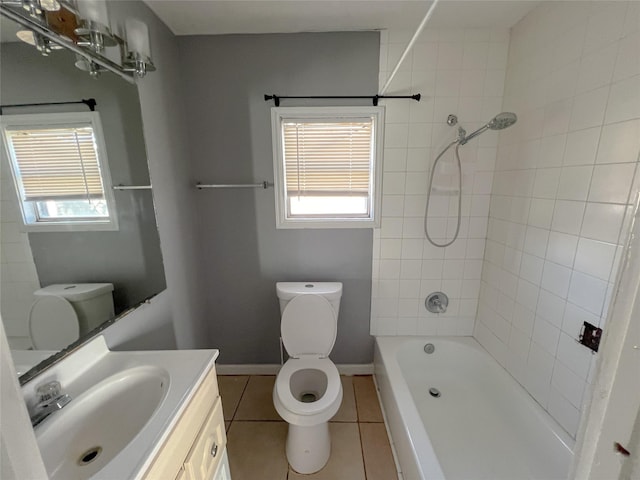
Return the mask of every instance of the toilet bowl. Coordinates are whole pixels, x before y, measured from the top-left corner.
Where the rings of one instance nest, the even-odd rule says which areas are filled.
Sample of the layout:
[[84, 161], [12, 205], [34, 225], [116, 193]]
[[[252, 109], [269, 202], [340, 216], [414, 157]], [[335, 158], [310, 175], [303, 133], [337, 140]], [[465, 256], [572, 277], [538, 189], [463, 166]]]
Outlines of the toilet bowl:
[[281, 329], [282, 341], [290, 357], [278, 373], [273, 392], [273, 401], [277, 412], [289, 425], [286, 446], [287, 459], [292, 468], [299, 473], [308, 474], [316, 472], [323, 468], [330, 456], [331, 446], [328, 422], [337, 412], [342, 402], [343, 391], [337, 368], [328, 357], [334, 345], [337, 331], [337, 317], [342, 287], [341, 283], [278, 283], [277, 288], [282, 310]]

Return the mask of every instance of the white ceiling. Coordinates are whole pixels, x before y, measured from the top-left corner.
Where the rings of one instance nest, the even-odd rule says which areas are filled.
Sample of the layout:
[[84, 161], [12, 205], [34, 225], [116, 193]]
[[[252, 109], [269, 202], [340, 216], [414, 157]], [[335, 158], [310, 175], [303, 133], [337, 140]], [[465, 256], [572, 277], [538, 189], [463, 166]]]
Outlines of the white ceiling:
[[[414, 30], [423, 18], [431, 3], [427, 1], [387, 0], [224, 0], [144, 0], [176, 35], [251, 33], [277, 33], [323, 31], [341, 31], [395, 28]], [[524, 0], [440, 0], [428, 25], [432, 27], [461, 28], [465, 27], [510, 28], [540, 2]], [[0, 16], [0, 42], [17, 41], [14, 33], [19, 29], [14, 23]]]
[[[412, 30], [416, 28], [430, 6], [431, 1], [383, 0], [350, 0], [344, 1], [324, 0], [144, 0], [150, 7], [176, 35], [195, 35], [245, 33], [278, 33], [324, 31], [341, 31], [398, 28]], [[510, 28], [540, 2], [521, 0], [440, 0], [428, 26], [437, 27]]]

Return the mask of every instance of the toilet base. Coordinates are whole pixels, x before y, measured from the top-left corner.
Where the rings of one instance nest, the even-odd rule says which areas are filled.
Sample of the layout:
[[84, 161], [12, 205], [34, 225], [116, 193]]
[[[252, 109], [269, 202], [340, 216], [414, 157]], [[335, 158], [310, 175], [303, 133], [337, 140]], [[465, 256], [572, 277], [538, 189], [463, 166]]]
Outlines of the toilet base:
[[326, 464], [329, 458], [331, 450], [331, 445], [328, 422], [324, 422], [320, 424], [312, 426], [300, 426], [289, 424], [288, 433], [286, 443], [286, 453], [288, 461], [292, 468], [297, 472], [301, 474], [309, 474], [314, 473], [322, 469]]

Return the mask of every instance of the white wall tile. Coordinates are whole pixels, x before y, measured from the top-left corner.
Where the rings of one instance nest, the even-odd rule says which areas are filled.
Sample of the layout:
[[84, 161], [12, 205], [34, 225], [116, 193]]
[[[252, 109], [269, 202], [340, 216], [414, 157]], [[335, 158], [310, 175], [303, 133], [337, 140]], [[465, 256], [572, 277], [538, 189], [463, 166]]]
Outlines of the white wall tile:
[[640, 89], [640, 75], [639, 75], [617, 82], [611, 85], [611, 90], [606, 111], [605, 124], [636, 119], [640, 117], [640, 97], [637, 93]]
[[549, 235], [549, 239], [546, 254], [547, 259], [558, 264], [568, 267], [572, 267], [574, 262], [575, 254], [579, 236], [565, 234], [557, 232], [551, 232]]
[[575, 264], [574, 268], [579, 271], [596, 277], [606, 281], [609, 278], [613, 265], [616, 249], [616, 245], [592, 240], [585, 238], [581, 238], [578, 244], [575, 260]]
[[392, 195], [396, 195], [403, 194], [405, 186], [406, 173], [402, 172], [385, 172], [383, 182], [383, 195], [387, 194]]
[[[539, 228], [535, 226], [528, 226], [526, 230], [525, 242], [523, 248], [525, 252], [540, 257], [544, 257], [549, 236], [549, 231], [543, 228]], [[529, 223], [533, 225], [533, 222]]]
[[589, 189], [593, 172], [593, 167], [589, 166], [576, 166], [574, 167], [563, 167], [561, 170], [557, 196], [556, 198], [564, 200], [578, 200], [585, 201], [589, 193]]
[[544, 270], [542, 278], [541, 287], [549, 291], [553, 292], [561, 298], [566, 298], [569, 288], [571, 273], [571, 269], [561, 265], [547, 261], [544, 264]]
[[404, 258], [401, 262], [400, 274], [399, 278], [406, 280], [417, 280], [422, 278], [422, 262], [414, 260], [404, 260]]
[[557, 348], [560, 332], [560, 330], [549, 322], [539, 316], [536, 316], [532, 339], [538, 347], [540, 347], [552, 356], [555, 356]]
[[569, 125], [571, 120], [573, 100], [572, 98], [557, 101], [549, 104], [544, 107], [544, 117], [543, 136], [546, 137], [566, 133], [569, 129]]
[[601, 138], [599, 142], [596, 163], [613, 163], [634, 162], [638, 161], [638, 152], [640, 149], [640, 120], [634, 120], [603, 126]]
[[574, 99], [572, 111], [571, 115], [570, 130], [573, 131], [601, 125], [603, 120], [609, 94], [609, 85], [577, 95]]
[[551, 199], [538, 199], [534, 198], [531, 201], [528, 220], [528, 224], [535, 227], [548, 229], [551, 228], [555, 202]]
[[607, 286], [606, 282], [586, 274], [574, 270], [571, 280], [568, 297], [569, 301], [575, 304], [580, 305], [586, 310], [597, 315], [601, 314], [604, 303]]
[[[566, 134], [543, 137], [541, 141], [538, 161], [537, 166], [542, 168], [547, 167], [558, 167], [562, 165], [564, 152], [568, 137]], [[573, 142], [571, 148], [574, 149]], [[567, 144], [567, 149], [570, 148]]]
[[593, 239], [611, 243], [617, 243], [625, 211], [625, 206], [621, 205], [592, 203], [587, 203], [581, 233], [582, 236]]
[[619, 164], [597, 165], [594, 170], [593, 180], [589, 194], [589, 202], [595, 202], [618, 203], [627, 203], [634, 172], [636, 165], [632, 163], [626, 163], [624, 164]]
[[586, 380], [590, 368], [591, 360], [593, 356], [590, 350], [577, 342], [576, 337], [572, 337], [563, 332], [560, 337], [558, 347], [558, 353], [557, 357], [560, 362], [581, 379]]
[[640, 45], [640, 31], [636, 31], [622, 39], [619, 44], [613, 77], [614, 82], [631, 77], [636, 75], [640, 75], [640, 57], [638, 54], [638, 45]]
[[564, 312], [566, 305], [566, 301], [562, 298], [542, 288], [539, 293], [536, 311], [536, 315], [541, 317], [546, 320], [554, 326], [559, 329], [561, 328], [563, 320]]
[[537, 170], [534, 185], [533, 196], [537, 198], [542, 198], [551, 199], [556, 197], [561, 170], [560, 168], [544, 168]]
[[554, 362], [554, 357], [546, 350], [535, 342], [532, 342], [530, 347], [529, 356], [527, 362], [527, 376], [525, 386], [527, 389], [542, 406], [546, 408], [550, 388]]
[[569, 133], [566, 140], [566, 148], [564, 152], [563, 165], [567, 166], [572, 165], [590, 165], [594, 163], [598, 146], [598, 142], [600, 137], [601, 127], [594, 127]]
[[552, 416], [562, 425], [564, 429], [572, 435], [575, 436], [578, 426], [580, 415], [580, 411], [567, 400], [554, 388], [551, 388], [548, 403], [548, 409]]
[[580, 233], [585, 206], [584, 202], [573, 201], [557, 200], [555, 204], [551, 229], [555, 231], [575, 235]]
[[[637, 54], [640, 8], [632, 2], [543, 2], [512, 29], [504, 94], [503, 108], [518, 113], [519, 123], [499, 134], [482, 277], [481, 297], [474, 335], [494, 356], [506, 359], [508, 370], [571, 435], [575, 434], [594, 355], [576, 341], [584, 321], [599, 325], [614, 287], [610, 280], [620, 256], [616, 254], [626, 210], [639, 185], [632, 184], [640, 148], [640, 58]], [[512, 324], [508, 339], [504, 338], [505, 322]], [[525, 363], [520, 353], [528, 348], [529, 353]], [[512, 225], [517, 225], [523, 233], [516, 235]], [[508, 284], [518, 284], [515, 292]]]
[[567, 400], [576, 408], [581, 408], [582, 400], [586, 384], [584, 380], [577, 376], [560, 362], [556, 361], [552, 377], [552, 386]]
[[540, 285], [542, 278], [544, 263], [542, 258], [527, 254], [523, 254], [521, 264], [519, 275], [521, 278], [536, 285]]
[[613, 43], [582, 57], [578, 77], [576, 93], [583, 93], [606, 85], [611, 82], [615, 65], [618, 48], [618, 43]]

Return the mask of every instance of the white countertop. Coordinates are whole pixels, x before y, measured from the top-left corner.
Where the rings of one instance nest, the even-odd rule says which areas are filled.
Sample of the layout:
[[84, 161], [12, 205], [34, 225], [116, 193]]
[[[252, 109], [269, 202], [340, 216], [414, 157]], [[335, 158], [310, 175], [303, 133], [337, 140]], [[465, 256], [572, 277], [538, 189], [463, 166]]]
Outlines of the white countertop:
[[[141, 477], [186, 407], [202, 381], [213, 365], [218, 355], [218, 350], [180, 350], [162, 351], [116, 352], [109, 351], [102, 336], [98, 336], [23, 387], [23, 393], [28, 404], [33, 401], [36, 389], [39, 385], [55, 380], [61, 383], [63, 392], [69, 394], [73, 399], [80, 398], [84, 392], [101, 381], [123, 370], [144, 365], [151, 365], [163, 368], [168, 372], [170, 381], [167, 393], [155, 412], [148, 422], [125, 448], [118, 453], [112, 460], [91, 478], [97, 480], [130, 479]], [[35, 428], [36, 438], [41, 428], [46, 429], [47, 421]], [[73, 400], [66, 408], [72, 408]]]

